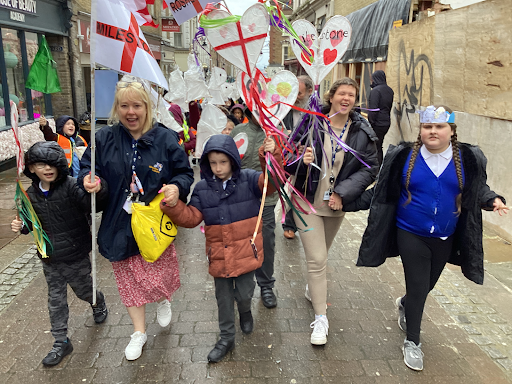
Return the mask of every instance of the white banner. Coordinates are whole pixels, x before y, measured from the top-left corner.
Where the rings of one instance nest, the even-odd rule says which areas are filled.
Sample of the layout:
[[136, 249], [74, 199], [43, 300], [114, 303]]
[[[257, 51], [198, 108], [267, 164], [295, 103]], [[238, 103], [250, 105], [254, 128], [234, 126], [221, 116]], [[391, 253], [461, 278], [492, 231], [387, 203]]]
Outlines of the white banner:
[[145, 79], [168, 90], [167, 82], [135, 17], [119, 0], [92, 0], [92, 14], [91, 18], [93, 23], [91, 33], [92, 47], [94, 47], [94, 62], [115, 70], [133, 75], [140, 78]]
[[208, 3], [216, 4], [220, 1], [218, 0], [165, 0], [171, 10], [176, 21], [180, 25], [187, 20], [191, 19], [201, 13], [205, 8]]

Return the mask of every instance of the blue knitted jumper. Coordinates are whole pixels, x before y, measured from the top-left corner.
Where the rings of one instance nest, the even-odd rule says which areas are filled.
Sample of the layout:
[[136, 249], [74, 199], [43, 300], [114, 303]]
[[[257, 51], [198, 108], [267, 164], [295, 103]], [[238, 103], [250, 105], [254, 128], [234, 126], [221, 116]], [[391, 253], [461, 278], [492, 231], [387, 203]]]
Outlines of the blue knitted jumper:
[[450, 236], [454, 233], [458, 219], [456, 201], [456, 197], [460, 193], [455, 165], [453, 159], [438, 178], [431, 170], [419, 152], [412, 172], [409, 187], [412, 197], [411, 203], [403, 207], [408, 198], [405, 184], [408, 167], [412, 152], [411, 151], [402, 171], [402, 183], [401, 194], [397, 211], [397, 227], [420, 236], [441, 238]]

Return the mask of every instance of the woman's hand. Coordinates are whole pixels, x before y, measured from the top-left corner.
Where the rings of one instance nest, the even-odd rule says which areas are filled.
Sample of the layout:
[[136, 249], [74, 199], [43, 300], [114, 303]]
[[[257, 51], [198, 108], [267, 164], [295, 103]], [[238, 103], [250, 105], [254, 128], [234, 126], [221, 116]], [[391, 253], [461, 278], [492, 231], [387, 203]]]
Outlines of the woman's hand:
[[314, 161], [313, 150], [311, 147], [307, 147], [303, 157], [303, 163], [307, 166], [313, 162]]
[[268, 152], [273, 153], [275, 149], [275, 141], [272, 139], [273, 138], [269, 136], [265, 138], [263, 144], [264, 148], [264, 152]]
[[159, 192], [159, 193], [163, 192], [165, 196], [163, 200], [168, 206], [172, 207], [176, 206], [177, 203], [179, 198], [179, 188], [174, 184], [166, 185], [165, 183], [164, 185]]
[[44, 127], [47, 123], [47, 121], [45, 117], [46, 116], [41, 115], [39, 119], [39, 125]]
[[341, 210], [343, 206], [342, 202], [342, 198], [337, 193], [333, 192], [330, 197], [329, 202], [328, 204], [331, 209], [336, 211]]
[[507, 214], [509, 207], [506, 206], [501, 199], [497, 197], [494, 201], [493, 204], [493, 211], [495, 212], [497, 211], [501, 217], [503, 214]]
[[16, 218], [11, 222], [11, 228], [13, 232], [19, 232], [22, 228], [23, 223], [20, 219]]
[[85, 189], [88, 193], [98, 193], [101, 189], [101, 179], [97, 176], [95, 174], [95, 183], [91, 182], [91, 175], [89, 172], [89, 174], [85, 176], [83, 180], [83, 184]]

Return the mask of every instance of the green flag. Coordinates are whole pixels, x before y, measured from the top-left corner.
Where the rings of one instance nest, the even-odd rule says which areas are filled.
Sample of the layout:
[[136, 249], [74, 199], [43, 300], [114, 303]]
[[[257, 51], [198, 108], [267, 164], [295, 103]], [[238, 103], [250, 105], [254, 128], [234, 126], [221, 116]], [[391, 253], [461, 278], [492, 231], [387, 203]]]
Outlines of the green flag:
[[29, 72], [28, 78], [25, 86], [30, 89], [45, 93], [52, 93], [61, 92], [60, 84], [57, 72], [57, 65], [52, 56], [45, 37], [43, 34], [39, 48]]

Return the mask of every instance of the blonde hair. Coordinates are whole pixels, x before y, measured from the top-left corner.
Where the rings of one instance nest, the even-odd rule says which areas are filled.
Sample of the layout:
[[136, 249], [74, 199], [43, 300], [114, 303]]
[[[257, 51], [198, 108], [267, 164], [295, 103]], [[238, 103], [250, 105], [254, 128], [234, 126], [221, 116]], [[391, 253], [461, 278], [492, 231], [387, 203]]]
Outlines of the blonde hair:
[[[461, 211], [461, 206], [463, 186], [463, 179], [461, 163], [456, 129], [457, 125], [453, 123], [449, 123], [453, 134], [451, 138], [452, 148], [452, 155], [454, 162], [458, 180], [459, 190], [460, 191], [456, 198], [457, 215], [460, 215]], [[404, 206], [408, 205], [412, 200], [412, 196], [408, 188], [410, 183], [411, 176], [417, 156], [422, 145], [421, 135], [419, 132], [417, 139], [414, 144], [406, 175], [405, 189], [407, 190], [408, 198], [404, 205]], [[447, 112], [452, 113], [453, 111], [449, 108], [443, 105], [434, 105], [435, 109], [442, 106]], [[420, 132], [421, 130], [422, 124], [420, 124]]]
[[137, 101], [141, 100], [145, 104], [146, 108], [146, 118], [143, 129], [142, 134], [147, 133], [153, 126], [153, 110], [151, 101], [148, 93], [144, 87], [139, 88], [131, 85], [133, 83], [128, 83], [127, 87], [120, 88], [116, 88], [116, 92], [109, 119], [107, 124], [112, 125], [118, 123], [119, 121], [118, 109], [122, 99], [125, 97], [131, 101]]

